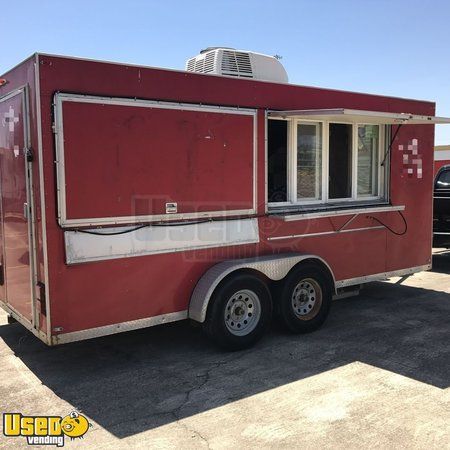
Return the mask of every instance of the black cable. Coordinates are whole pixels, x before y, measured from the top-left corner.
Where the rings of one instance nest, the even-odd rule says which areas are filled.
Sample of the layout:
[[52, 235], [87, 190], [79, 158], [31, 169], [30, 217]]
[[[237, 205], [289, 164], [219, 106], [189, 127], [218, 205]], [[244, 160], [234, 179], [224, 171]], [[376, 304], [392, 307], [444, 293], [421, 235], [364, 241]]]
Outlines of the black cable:
[[384, 156], [383, 160], [380, 165], [383, 166], [384, 166], [387, 156], [391, 151], [392, 149], [392, 145], [399, 131], [403, 124], [404, 123], [400, 123], [397, 128], [395, 133], [392, 138], [388, 148]]
[[387, 225], [375, 217], [369, 215], [365, 217], [368, 218], [370, 218], [374, 220], [387, 229], [392, 233], [395, 235], [400, 236], [405, 235], [408, 229], [408, 225], [406, 220], [402, 212], [401, 211], [397, 211], [402, 218], [404, 223], [405, 228], [403, 232], [399, 232], [401, 233], [395, 231]]
[[[100, 236], [111, 236], [124, 234], [132, 232], [148, 227], [165, 227], [169, 226], [173, 227], [177, 226], [192, 225], [226, 220], [228, 221], [235, 220], [239, 220], [244, 217], [238, 216], [234, 217], [223, 218], [225, 217], [209, 218], [204, 220], [198, 221], [167, 222], [163, 222], [143, 224], [134, 228], [120, 231], [107, 233], [83, 229], [63, 229], [66, 231], [71, 231]], [[244, 219], [258, 218], [267, 217], [265, 214], [261, 215], [245, 216]]]
[[114, 232], [108, 233], [98, 232], [90, 230], [78, 229], [69, 229], [65, 231], [73, 231], [87, 234], [103, 236], [108, 236], [125, 234], [131, 232], [147, 227], [149, 225], [142, 225], [131, 229]]
[[[145, 224], [135, 227], [131, 229], [114, 232], [107, 233], [94, 231], [90, 230], [80, 229], [67, 229], [64, 231], [73, 231], [86, 234], [101, 236], [111, 236], [125, 234], [139, 230], [148, 227], [176, 226], [191, 225], [211, 222], [221, 220], [238, 220], [243, 217], [237, 217], [227, 218], [219, 217], [217, 218], [210, 218], [205, 220], [193, 222], [190, 221], [170, 223], [170, 222], [163, 223]], [[403, 220], [405, 228], [403, 232], [399, 233], [395, 231], [387, 225], [375, 217], [369, 215], [365, 218], [370, 218], [374, 220], [387, 229], [392, 233], [399, 236], [406, 234], [408, 227], [407, 222], [404, 216], [401, 211], [396, 211], [399, 213]], [[244, 218], [256, 218], [267, 217], [267, 215], [260, 215], [248, 216]]]

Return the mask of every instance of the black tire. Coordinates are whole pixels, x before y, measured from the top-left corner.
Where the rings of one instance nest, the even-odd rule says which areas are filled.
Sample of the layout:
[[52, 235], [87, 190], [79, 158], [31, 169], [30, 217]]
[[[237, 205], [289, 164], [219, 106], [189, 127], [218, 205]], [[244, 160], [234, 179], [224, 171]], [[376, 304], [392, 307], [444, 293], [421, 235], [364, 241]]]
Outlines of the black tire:
[[282, 282], [281, 288], [279, 292], [278, 305], [279, 316], [284, 326], [292, 333], [306, 333], [311, 332], [317, 329], [325, 322], [330, 310], [332, 299], [332, 282], [329, 275], [321, 268], [316, 265], [307, 263], [301, 264], [293, 269]]
[[[231, 275], [218, 286], [211, 297], [203, 327], [206, 334], [222, 348], [233, 351], [249, 348], [257, 342], [267, 330], [270, 325], [272, 313], [272, 303], [270, 291], [263, 280], [254, 275], [246, 273], [240, 273], [235, 275]], [[257, 314], [258, 303], [260, 312]], [[233, 323], [233, 317], [237, 319]]]

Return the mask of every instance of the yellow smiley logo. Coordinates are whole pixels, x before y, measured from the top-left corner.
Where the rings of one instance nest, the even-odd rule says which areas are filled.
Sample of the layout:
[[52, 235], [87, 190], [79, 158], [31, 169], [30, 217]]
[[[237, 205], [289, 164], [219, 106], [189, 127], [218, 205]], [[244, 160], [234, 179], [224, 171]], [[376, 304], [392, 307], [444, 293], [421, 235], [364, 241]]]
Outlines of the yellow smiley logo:
[[61, 421], [61, 429], [64, 434], [72, 439], [79, 438], [83, 438], [84, 434], [88, 431], [91, 425], [84, 415], [74, 411], [72, 413], [64, 417]]

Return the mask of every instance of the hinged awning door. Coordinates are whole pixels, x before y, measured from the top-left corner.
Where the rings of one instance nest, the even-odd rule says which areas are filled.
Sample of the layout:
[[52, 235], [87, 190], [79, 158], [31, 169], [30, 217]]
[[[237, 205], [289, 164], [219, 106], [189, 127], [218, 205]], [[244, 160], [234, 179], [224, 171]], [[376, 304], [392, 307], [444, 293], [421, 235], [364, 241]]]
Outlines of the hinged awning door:
[[307, 120], [342, 121], [355, 122], [371, 124], [381, 124], [379, 125], [389, 124], [450, 124], [450, 118], [420, 115], [416, 115], [408, 113], [395, 113], [338, 108], [336, 109], [295, 110], [277, 111], [273, 110], [268, 112], [268, 117], [291, 118], [295, 118]]

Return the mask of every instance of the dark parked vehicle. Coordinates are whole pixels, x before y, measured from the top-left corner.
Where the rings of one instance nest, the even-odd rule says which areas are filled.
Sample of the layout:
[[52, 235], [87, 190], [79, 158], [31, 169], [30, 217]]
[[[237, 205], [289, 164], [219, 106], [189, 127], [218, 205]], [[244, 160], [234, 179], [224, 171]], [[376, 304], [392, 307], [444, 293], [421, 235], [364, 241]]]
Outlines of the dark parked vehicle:
[[434, 188], [434, 209], [433, 232], [433, 247], [445, 247], [450, 248], [450, 165], [445, 166], [441, 167], [436, 176]]

